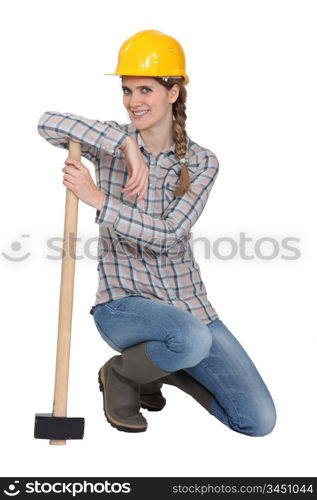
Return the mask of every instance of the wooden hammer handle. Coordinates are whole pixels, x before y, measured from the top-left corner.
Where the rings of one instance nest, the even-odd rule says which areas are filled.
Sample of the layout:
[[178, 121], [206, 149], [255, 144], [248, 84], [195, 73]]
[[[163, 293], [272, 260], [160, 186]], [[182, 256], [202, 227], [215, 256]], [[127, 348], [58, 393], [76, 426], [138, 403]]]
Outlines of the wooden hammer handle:
[[[62, 261], [60, 291], [58, 331], [56, 361], [55, 382], [53, 412], [53, 416], [60, 417], [65, 417], [67, 414], [67, 402], [70, 352], [74, 285], [77, 229], [78, 211], [78, 197], [71, 190], [67, 188], [66, 193], [64, 228], [63, 257]], [[68, 158], [79, 160], [81, 159], [81, 144], [73, 141], [69, 141], [69, 153]], [[66, 440], [50, 440], [50, 444], [55, 445], [61, 445], [66, 444]]]

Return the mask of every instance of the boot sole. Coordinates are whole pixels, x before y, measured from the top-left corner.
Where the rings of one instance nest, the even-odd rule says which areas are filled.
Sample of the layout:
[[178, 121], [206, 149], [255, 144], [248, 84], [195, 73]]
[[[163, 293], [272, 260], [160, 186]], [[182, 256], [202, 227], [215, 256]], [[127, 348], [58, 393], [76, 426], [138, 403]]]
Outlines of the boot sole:
[[143, 409], [145, 409], [149, 411], [159, 411], [163, 410], [163, 409], [165, 405], [161, 407], [157, 407], [149, 405], [140, 399], [140, 404]]
[[103, 383], [100, 376], [100, 370], [98, 374], [98, 376], [99, 388], [103, 395], [103, 404], [104, 412], [106, 419], [110, 425], [120, 431], [128, 432], [132, 433], [139, 432], [143, 432], [147, 430], [147, 426], [143, 427], [135, 426], [128, 426], [114, 419], [107, 414], [107, 410], [106, 391], [105, 391]]

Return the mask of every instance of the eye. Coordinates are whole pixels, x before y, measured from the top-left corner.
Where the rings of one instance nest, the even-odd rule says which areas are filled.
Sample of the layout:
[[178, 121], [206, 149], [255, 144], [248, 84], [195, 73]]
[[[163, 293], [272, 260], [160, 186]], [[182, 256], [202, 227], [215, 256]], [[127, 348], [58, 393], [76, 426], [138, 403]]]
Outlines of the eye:
[[[140, 91], [141, 91], [142, 94], [146, 94], [152, 91], [152, 89], [148, 87], [141, 87]], [[124, 95], [128, 95], [130, 93], [130, 89], [126, 88], [122, 88], [123, 93]]]

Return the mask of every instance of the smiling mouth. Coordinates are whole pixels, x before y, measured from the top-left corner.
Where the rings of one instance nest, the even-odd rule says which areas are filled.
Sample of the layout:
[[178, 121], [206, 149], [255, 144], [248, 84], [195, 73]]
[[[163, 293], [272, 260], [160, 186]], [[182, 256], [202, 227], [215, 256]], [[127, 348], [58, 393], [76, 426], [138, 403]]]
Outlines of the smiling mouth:
[[140, 118], [146, 115], [149, 111], [150, 110], [142, 110], [144, 111], [135, 112], [131, 111], [132, 115], [136, 118]]

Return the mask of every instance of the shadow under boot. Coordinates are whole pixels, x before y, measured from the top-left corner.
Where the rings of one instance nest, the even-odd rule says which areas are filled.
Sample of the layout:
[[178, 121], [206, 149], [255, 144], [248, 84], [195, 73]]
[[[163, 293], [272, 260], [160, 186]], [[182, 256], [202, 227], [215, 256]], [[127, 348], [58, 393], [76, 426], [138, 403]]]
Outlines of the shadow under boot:
[[148, 409], [150, 411], [158, 411], [163, 409], [166, 403], [166, 399], [163, 396], [160, 390], [163, 384], [173, 385], [191, 396], [202, 406], [209, 412], [212, 399], [212, 394], [205, 387], [183, 370], [179, 370], [171, 373], [160, 380], [155, 381], [153, 385], [149, 384], [140, 387], [140, 400], [142, 408]]
[[98, 373], [99, 388], [103, 395], [103, 401], [105, 417], [110, 424], [119, 430], [129, 432], [144, 432], [147, 428], [147, 422], [140, 411], [140, 385], [149, 384], [171, 373], [163, 370], [152, 363], [146, 352], [146, 342], [127, 348], [119, 355], [114, 356], [101, 367]]

